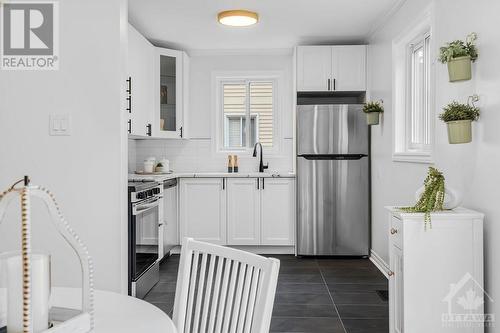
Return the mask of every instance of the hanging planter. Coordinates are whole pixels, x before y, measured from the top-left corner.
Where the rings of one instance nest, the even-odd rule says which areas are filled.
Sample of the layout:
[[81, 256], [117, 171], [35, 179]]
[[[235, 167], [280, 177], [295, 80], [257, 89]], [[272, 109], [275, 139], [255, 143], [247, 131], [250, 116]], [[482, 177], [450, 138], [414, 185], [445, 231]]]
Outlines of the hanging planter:
[[470, 80], [472, 76], [471, 63], [477, 59], [478, 55], [477, 50], [474, 43], [478, 36], [474, 33], [470, 33], [467, 37], [465, 42], [461, 40], [457, 40], [447, 43], [442, 47], [440, 49], [439, 61], [443, 63], [447, 63], [449, 76], [449, 81], [452, 82]]
[[379, 123], [380, 113], [384, 112], [381, 102], [368, 102], [363, 106], [363, 110], [366, 114], [367, 118], [367, 125], [378, 125]]
[[[480, 113], [479, 109], [473, 105], [459, 103], [455, 101], [443, 108], [444, 112], [438, 117], [445, 122], [447, 126], [448, 136], [448, 140], [450, 144], [455, 144], [470, 143], [472, 140], [472, 128], [471, 123], [479, 118]], [[472, 98], [477, 100], [477, 95]]]

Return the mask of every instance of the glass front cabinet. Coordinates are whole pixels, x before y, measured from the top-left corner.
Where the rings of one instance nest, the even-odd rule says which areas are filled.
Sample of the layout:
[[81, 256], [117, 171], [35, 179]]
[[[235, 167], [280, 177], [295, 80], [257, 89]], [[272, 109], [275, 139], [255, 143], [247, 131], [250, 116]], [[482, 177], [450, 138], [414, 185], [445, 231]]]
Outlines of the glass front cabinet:
[[152, 136], [162, 138], [187, 138], [186, 125], [187, 121], [188, 93], [189, 59], [186, 52], [161, 48], [156, 48], [155, 73], [155, 107]]

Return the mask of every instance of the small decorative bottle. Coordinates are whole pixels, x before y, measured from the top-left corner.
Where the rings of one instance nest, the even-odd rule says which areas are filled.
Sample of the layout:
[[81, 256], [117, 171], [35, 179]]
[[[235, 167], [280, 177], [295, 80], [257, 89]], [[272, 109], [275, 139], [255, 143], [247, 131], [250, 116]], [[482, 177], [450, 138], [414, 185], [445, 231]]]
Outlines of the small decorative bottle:
[[232, 173], [233, 171], [233, 157], [232, 155], [228, 155], [228, 173]]
[[237, 155], [233, 155], [233, 171], [236, 173], [238, 173], [238, 157]]

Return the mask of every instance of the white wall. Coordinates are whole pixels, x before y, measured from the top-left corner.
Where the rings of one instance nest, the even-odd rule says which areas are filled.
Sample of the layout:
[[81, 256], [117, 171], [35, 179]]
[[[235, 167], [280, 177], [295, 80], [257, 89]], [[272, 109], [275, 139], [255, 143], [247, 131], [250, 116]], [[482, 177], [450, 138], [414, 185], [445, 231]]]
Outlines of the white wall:
[[[435, 165], [443, 171], [448, 185], [460, 191], [464, 195], [463, 206], [486, 213], [485, 226], [485, 276], [486, 290], [494, 300], [500, 300], [500, 268], [495, 262], [495, 255], [500, 252], [500, 207], [498, 203], [500, 196], [500, 132], [497, 125], [500, 121], [500, 67], [498, 63], [500, 32], [497, 26], [497, 14], [500, 10], [500, 2], [484, 0], [473, 1], [459, 0], [424, 1], [420, 0], [407, 0], [395, 15], [371, 37], [369, 50], [370, 72], [370, 87], [371, 99], [384, 99], [385, 112], [381, 126], [372, 126], [372, 181], [373, 213], [372, 244], [373, 250], [385, 260], [388, 261], [387, 214], [382, 207], [386, 205], [410, 204], [414, 202], [414, 191], [421, 186], [426, 174], [428, 165], [422, 164], [393, 162], [391, 157], [392, 147], [392, 94], [391, 90], [392, 62], [391, 42], [430, 2], [435, 4], [435, 24], [433, 36], [438, 47], [449, 40], [462, 39], [470, 32], [476, 32], [478, 36], [479, 59], [473, 66], [473, 80], [457, 83], [448, 83], [447, 67], [436, 61], [435, 142]], [[448, 145], [445, 125], [437, 117], [444, 105], [454, 99], [465, 102], [468, 96], [475, 93], [480, 94], [481, 119], [473, 125], [473, 143], [458, 145]], [[497, 307], [493, 304], [489, 304], [488, 313], [498, 313]]]
[[[125, 66], [127, 8], [125, 0], [66, 0], [60, 2], [60, 71], [0, 71], [0, 189], [4, 190], [12, 183], [26, 174], [31, 176], [33, 184], [44, 185], [55, 194], [68, 221], [87, 245], [95, 264], [95, 284], [97, 288], [117, 291], [124, 290], [127, 274], [125, 241], [127, 221], [126, 174], [126, 119], [122, 108]], [[74, 285], [79, 279], [80, 271], [74, 256], [48, 223], [46, 211], [38, 201], [33, 208], [34, 248], [49, 250], [53, 257], [53, 280], [56, 285]], [[0, 252], [20, 248], [19, 237], [19, 204], [15, 203], [8, 214], [6, 221], [0, 227]], [[48, 126], [50, 113], [70, 114], [72, 121], [72, 135], [64, 137], [49, 136]]]
[[[227, 51], [194, 51], [190, 59], [190, 71], [189, 92], [190, 96], [188, 129], [191, 140], [137, 140], [137, 168], [141, 170], [143, 161], [146, 157], [153, 156], [159, 158], [165, 156], [170, 159], [172, 168], [176, 171], [201, 172], [221, 172], [227, 170], [227, 155], [215, 153], [213, 126], [214, 120], [215, 90], [213, 86], [213, 73], [220, 72], [242, 71], [251, 73], [257, 71], [278, 71], [284, 74], [284, 87], [279, 87], [279, 91], [283, 94], [282, 101], [279, 105], [281, 116], [279, 125], [280, 131], [276, 142], [281, 145], [281, 153], [275, 156], [265, 155], [264, 160], [269, 163], [270, 171], [290, 172], [293, 168], [292, 157], [293, 115], [292, 104], [293, 100], [292, 83], [292, 50], [270, 50], [268, 51], [238, 51], [234, 53]], [[240, 172], [257, 170], [257, 160], [248, 155], [239, 154]]]

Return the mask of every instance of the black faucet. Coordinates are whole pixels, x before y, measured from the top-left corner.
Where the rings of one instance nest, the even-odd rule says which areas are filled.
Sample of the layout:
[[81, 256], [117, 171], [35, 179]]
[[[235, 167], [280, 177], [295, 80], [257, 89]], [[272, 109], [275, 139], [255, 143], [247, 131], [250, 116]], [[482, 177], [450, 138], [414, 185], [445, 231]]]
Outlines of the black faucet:
[[260, 157], [259, 168], [259, 172], [264, 172], [265, 169], [268, 169], [268, 164], [264, 165], [263, 162], [263, 153], [262, 146], [260, 142], [257, 142], [254, 146], [253, 157], [257, 157], [257, 146], [260, 146]]

